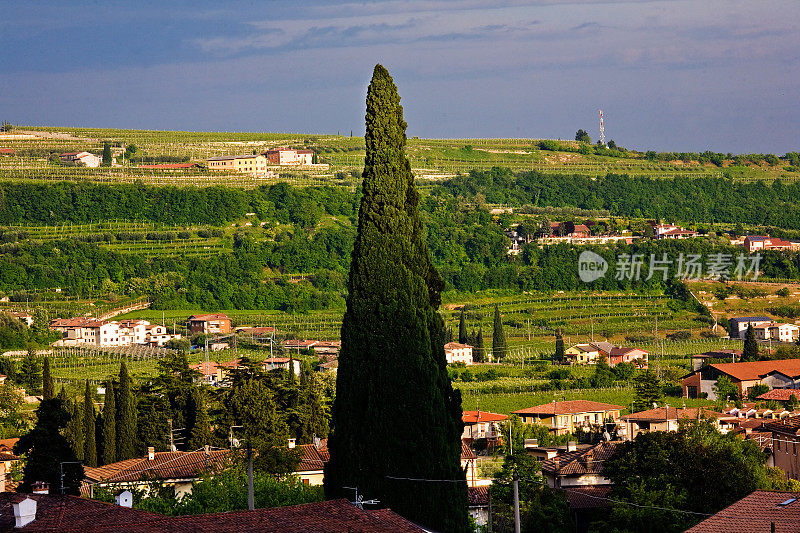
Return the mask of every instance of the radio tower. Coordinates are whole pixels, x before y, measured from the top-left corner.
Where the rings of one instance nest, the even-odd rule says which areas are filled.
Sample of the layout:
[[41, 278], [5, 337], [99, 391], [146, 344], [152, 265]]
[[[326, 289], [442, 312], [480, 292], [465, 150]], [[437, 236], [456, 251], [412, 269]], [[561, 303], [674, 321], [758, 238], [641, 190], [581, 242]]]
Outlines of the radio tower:
[[603, 114], [603, 112], [601, 108], [599, 111], [599, 116], [600, 120], [599, 124], [600, 128], [600, 144], [604, 146], [606, 145], [604, 133]]

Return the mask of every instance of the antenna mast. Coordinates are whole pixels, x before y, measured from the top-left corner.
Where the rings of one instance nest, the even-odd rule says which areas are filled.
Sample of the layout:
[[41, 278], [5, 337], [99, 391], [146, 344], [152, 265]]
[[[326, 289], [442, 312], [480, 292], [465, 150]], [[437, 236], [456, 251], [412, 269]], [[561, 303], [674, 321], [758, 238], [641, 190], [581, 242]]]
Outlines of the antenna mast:
[[599, 112], [599, 116], [600, 122], [599, 120], [600, 138], [600, 144], [604, 146], [606, 145], [604, 132], [603, 113], [602, 109], [600, 109]]

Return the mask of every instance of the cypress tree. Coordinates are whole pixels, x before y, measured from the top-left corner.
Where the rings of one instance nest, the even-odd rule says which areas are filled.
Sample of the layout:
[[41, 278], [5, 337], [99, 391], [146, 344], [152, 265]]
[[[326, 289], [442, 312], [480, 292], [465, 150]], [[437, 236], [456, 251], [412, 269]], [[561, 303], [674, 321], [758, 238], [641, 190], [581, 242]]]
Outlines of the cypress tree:
[[115, 396], [114, 383], [110, 380], [106, 386], [105, 402], [102, 414], [102, 464], [108, 464], [116, 461], [116, 444], [117, 440], [116, 435], [116, 419]]
[[560, 362], [564, 361], [565, 357], [565, 347], [562, 332], [560, 328], [556, 331], [555, 353], [554, 360]]
[[84, 457], [83, 419], [81, 410], [77, 402], [68, 402], [64, 404], [69, 407], [71, 416], [66, 428], [65, 435], [78, 460], [83, 461]]
[[474, 349], [474, 361], [480, 363], [485, 362], [485, 350], [482, 332], [482, 328], [479, 328], [476, 338]]
[[112, 156], [109, 142], [105, 141], [102, 154], [102, 166], [111, 166], [112, 162]]
[[193, 406], [194, 418], [192, 425], [188, 447], [188, 450], [195, 450], [211, 443], [211, 432], [207, 410], [203, 398], [200, 388], [194, 387], [191, 394], [190, 402]]
[[507, 353], [507, 344], [500, 313], [497, 305], [495, 305], [493, 335], [493, 342], [492, 346], [493, 352], [493, 356], [496, 361], [504, 359]]
[[136, 430], [135, 401], [131, 392], [131, 380], [124, 360], [120, 365], [118, 396], [118, 400], [116, 403], [116, 461], [130, 459], [136, 456], [135, 448], [136, 440]]
[[44, 357], [44, 361], [42, 375], [42, 394], [43, 400], [50, 400], [55, 397], [54, 382], [51, 374], [50, 361], [48, 357]]
[[465, 305], [461, 310], [459, 318], [459, 343], [466, 344], [468, 340], [468, 337], [465, 320]]
[[741, 361], [755, 361], [759, 360], [759, 351], [758, 344], [756, 340], [753, 326], [749, 323], [746, 333]]
[[83, 445], [83, 459], [85, 465], [92, 466], [97, 466], [97, 449], [96, 445], [95, 410], [88, 380], [87, 379], [85, 390], [83, 412], [83, 434], [84, 438]]
[[[330, 457], [324, 478], [327, 497], [352, 497], [352, 492], [343, 487], [357, 487], [367, 498], [375, 498], [398, 513], [438, 531], [467, 531], [465, 474], [460, 467], [461, 395], [451, 387], [442, 342], [443, 322], [437, 311], [443, 282], [430, 260], [418, 208], [419, 198], [405, 151], [406, 127], [395, 84], [385, 67], [377, 64], [367, 93], [366, 152], [358, 227], [349, 273], [347, 307], [341, 331], [342, 342], [333, 415], [333, 431], [329, 439]], [[454, 480], [458, 482], [419, 482], [408, 478]]]

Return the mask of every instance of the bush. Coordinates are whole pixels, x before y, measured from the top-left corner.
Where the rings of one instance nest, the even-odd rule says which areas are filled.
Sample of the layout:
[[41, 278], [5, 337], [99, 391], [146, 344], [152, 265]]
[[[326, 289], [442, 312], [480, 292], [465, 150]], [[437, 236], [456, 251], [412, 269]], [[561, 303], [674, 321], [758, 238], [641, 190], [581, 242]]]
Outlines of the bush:
[[788, 287], [784, 287], [777, 291], [776, 290], [776, 295], [780, 296], [781, 297], [787, 297], [790, 295], [790, 291]]
[[466, 382], [472, 382], [474, 378], [472, 372], [468, 369], [461, 373], [460, 377], [461, 381]]
[[667, 337], [668, 339], [676, 341], [677, 340], [686, 340], [691, 338], [691, 332], [683, 330], [684, 331], [678, 331], [668, 334]]

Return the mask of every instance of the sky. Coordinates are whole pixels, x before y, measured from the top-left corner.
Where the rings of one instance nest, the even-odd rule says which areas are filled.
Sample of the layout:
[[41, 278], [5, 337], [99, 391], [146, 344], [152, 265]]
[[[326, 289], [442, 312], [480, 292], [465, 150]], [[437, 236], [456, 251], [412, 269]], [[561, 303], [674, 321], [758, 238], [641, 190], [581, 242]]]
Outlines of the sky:
[[157, 2], [0, 0], [0, 120], [17, 124], [206, 131], [245, 131], [364, 134], [364, 95], [375, 63], [386, 65], [398, 86], [410, 135], [428, 138], [573, 138], [579, 127], [599, 137], [598, 110], [603, 108], [606, 137], [621, 145], [640, 150], [785, 154], [800, 149], [800, 0], [565, 0], [423, 0], [367, 2], [329, 1], [183, 1]]

